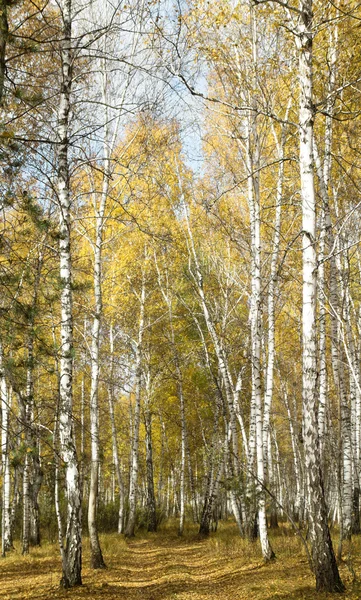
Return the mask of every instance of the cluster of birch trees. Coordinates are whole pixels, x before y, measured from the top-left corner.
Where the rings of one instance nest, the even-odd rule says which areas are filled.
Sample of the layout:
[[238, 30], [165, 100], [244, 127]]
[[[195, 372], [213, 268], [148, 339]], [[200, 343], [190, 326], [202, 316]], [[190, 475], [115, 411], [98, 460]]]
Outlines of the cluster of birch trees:
[[[154, 532], [164, 519], [175, 518], [180, 536], [187, 522], [198, 523], [202, 536], [217, 528], [218, 519], [233, 518], [241, 536], [259, 540], [264, 560], [276, 559], [269, 533], [280, 521], [289, 522], [304, 543], [318, 590], [343, 591], [336, 560], [360, 529], [361, 428], [361, 261], [359, 231], [360, 93], [359, 6], [353, 2], [253, 0], [168, 2], [136, 0], [118, 2], [73, 0], [0, 3], [0, 190], [1, 196], [0, 273], [1, 531], [3, 557], [12, 549], [15, 537], [20, 536], [23, 555], [40, 542], [47, 525], [55, 524], [62, 560], [62, 586], [81, 585], [82, 528], [89, 534], [92, 568], [105, 567], [99, 536], [107, 513], [111, 528], [132, 537], [140, 525]], [[334, 550], [330, 532], [337, 524], [338, 547]]]

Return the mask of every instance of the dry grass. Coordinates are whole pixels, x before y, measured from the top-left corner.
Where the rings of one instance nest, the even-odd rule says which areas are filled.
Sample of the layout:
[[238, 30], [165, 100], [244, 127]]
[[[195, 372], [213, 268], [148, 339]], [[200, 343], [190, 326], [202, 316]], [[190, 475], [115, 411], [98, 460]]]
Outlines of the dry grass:
[[[174, 529], [168, 528], [157, 534], [140, 534], [133, 540], [127, 541], [115, 534], [102, 536], [102, 545], [108, 569], [100, 571], [92, 571], [88, 566], [88, 543], [85, 539], [84, 553], [83, 586], [69, 591], [59, 588], [60, 570], [59, 552], [56, 545], [44, 544], [43, 548], [33, 549], [29, 557], [22, 557], [17, 549], [5, 559], [0, 559], [1, 586], [0, 600], [20, 600], [24, 599], [49, 600], [67, 599], [72, 600], [110, 600], [116, 598], [120, 600], [218, 600], [280, 600], [323, 599], [333, 597], [326, 594], [315, 595], [313, 579], [301, 544], [287, 526], [272, 534], [272, 543], [277, 555], [276, 561], [266, 565], [262, 559], [258, 543], [251, 544], [240, 538], [233, 523], [221, 525], [216, 534], [212, 534], [209, 539], [199, 539], [195, 528], [189, 527], [182, 539], [178, 538]], [[361, 583], [352, 580], [351, 568], [344, 562], [340, 566], [342, 577], [348, 589], [342, 598], [357, 600], [361, 599]], [[352, 544], [353, 570], [359, 575], [361, 567], [361, 540], [359, 536]]]

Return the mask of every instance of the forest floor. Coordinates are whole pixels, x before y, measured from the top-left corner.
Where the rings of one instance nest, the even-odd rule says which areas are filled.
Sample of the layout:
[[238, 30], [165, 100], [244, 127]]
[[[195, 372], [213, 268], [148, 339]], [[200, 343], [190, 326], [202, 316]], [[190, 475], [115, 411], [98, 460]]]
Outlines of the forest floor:
[[[263, 562], [258, 542], [253, 544], [240, 539], [233, 523], [220, 525], [218, 532], [211, 535], [209, 539], [200, 539], [192, 527], [187, 530], [183, 538], [179, 538], [174, 530], [166, 529], [156, 534], [138, 533], [135, 539], [128, 540], [114, 534], [101, 535], [103, 552], [108, 568], [99, 572], [89, 569], [88, 539], [84, 539], [83, 586], [67, 591], [59, 587], [61, 565], [57, 545], [46, 543], [40, 548], [32, 549], [29, 556], [22, 557], [18, 548], [0, 561], [0, 600], [94, 600], [199, 600], [281, 600], [322, 599], [336, 597], [328, 594], [316, 594], [313, 580], [301, 542], [288, 527], [282, 526], [270, 535], [277, 559], [268, 565]], [[341, 576], [348, 590], [340, 597], [355, 600], [361, 599], [361, 537], [357, 536], [352, 543], [352, 561], [342, 562], [340, 566]]]

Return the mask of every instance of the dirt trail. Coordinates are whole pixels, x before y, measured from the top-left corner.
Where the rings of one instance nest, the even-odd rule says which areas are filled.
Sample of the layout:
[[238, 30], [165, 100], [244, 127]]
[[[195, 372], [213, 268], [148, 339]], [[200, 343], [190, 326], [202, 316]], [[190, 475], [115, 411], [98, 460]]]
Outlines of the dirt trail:
[[[95, 572], [88, 568], [88, 556], [85, 550], [82, 588], [66, 591], [59, 588], [60, 562], [56, 545], [48, 545], [33, 551], [29, 557], [23, 557], [16, 553], [0, 561], [0, 600], [54, 600], [66, 598], [70, 600], [111, 600], [116, 598], [120, 600], [285, 600], [316, 599], [313, 580], [305, 560], [300, 556], [279, 557], [273, 564], [265, 565], [254, 549], [237, 553], [207, 540], [190, 539], [184, 540], [173, 537], [157, 536], [126, 541], [114, 535], [103, 536], [103, 547], [108, 569]], [[361, 597], [359, 588], [342, 597], [355, 599]], [[326, 594], [316, 598], [328, 598]]]

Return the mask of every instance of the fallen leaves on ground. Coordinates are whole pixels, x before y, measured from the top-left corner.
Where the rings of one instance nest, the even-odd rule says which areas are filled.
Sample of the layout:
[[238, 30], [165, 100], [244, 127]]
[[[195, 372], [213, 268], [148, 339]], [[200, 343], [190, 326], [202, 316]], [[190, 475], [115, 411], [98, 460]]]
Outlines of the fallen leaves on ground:
[[[108, 569], [95, 571], [90, 569], [88, 543], [85, 538], [84, 548], [83, 586], [70, 590], [64, 590], [59, 587], [61, 564], [57, 545], [45, 543], [41, 548], [32, 549], [29, 556], [22, 557], [18, 548], [0, 561], [0, 600], [90, 600], [94, 599], [105, 600], [206, 600], [310, 600], [332, 598], [331, 594], [316, 594], [313, 579], [300, 542], [289, 528], [284, 526], [272, 534], [272, 542], [278, 558], [267, 565], [263, 562], [258, 544], [241, 540], [233, 523], [224, 524], [208, 539], [199, 539], [194, 528], [190, 527], [183, 538], [179, 538], [171, 529], [157, 534], [138, 533], [137, 537], [128, 541], [121, 536], [110, 534], [101, 536], [103, 551]], [[361, 564], [361, 540], [359, 535], [352, 544], [352, 569], [345, 561], [340, 565], [341, 575], [348, 588], [342, 598], [353, 600], [361, 599], [361, 583], [353, 581], [351, 570], [360, 576]]]

